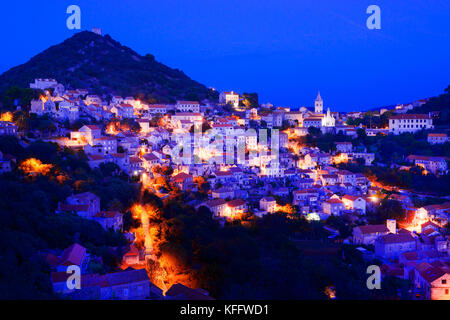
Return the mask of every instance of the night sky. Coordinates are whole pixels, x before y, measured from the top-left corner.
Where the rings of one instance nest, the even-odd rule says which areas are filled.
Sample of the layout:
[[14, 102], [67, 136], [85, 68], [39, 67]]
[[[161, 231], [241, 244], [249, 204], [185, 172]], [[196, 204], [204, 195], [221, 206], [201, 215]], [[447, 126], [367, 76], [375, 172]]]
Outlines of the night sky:
[[[0, 9], [0, 25], [2, 29], [2, 49], [0, 53], [0, 73], [26, 61], [50, 46], [61, 42], [75, 32], [66, 28], [66, 7], [72, 4], [80, 5], [82, 31], [98, 27], [118, 41], [142, 54], [151, 53], [161, 62], [171, 67], [180, 69], [193, 79], [218, 90], [234, 90], [240, 92], [258, 92], [261, 102], [270, 102], [276, 105], [296, 107], [312, 105], [319, 89], [324, 100], [324, 107], [339, 111], [361, 110], [400, 103], [440, 94], [450, 83], [450, 1], [362, 0], [345, 1], [327, 0], [282, 0], [266, 1], [232, 0], [226, 1], [208, 0], [157, 0], [135, 1], [113, 0], [103, 1], [22, 1], [2, 2]], [[371, 3], [381, 7], [381, 30], [368, 30], [366, 9]]]

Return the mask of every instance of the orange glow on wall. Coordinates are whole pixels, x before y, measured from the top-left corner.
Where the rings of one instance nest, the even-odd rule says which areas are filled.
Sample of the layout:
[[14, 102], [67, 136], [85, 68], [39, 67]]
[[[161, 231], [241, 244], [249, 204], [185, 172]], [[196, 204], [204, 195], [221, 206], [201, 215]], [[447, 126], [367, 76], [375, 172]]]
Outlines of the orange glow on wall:
[[333, 157], [333, 159], [332, 159], [334, 164], [345, 163], [349, 162], [348, 161], [348, 155], [346, 153], [342, 153], [337, 156]]
[[37, 174], [48, 175], [50, 171], [53, 167], [51, 164], [43, 164], [39, 159], [33, 158], [31, 158], [24, 161], [20, 164], [19, 169], [23, 171], [26, 174], [30, 174], [35, 175]]
[[14, 122], [13, 121], [13, 116], [11, 112], [6, 112], [1, 114], [0, 121]]

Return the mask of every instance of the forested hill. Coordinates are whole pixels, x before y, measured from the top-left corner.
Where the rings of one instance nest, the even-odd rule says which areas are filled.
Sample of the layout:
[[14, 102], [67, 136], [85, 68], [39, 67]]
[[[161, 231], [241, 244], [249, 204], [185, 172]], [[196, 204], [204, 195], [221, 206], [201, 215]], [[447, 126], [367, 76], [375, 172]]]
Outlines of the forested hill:
[[108, 35], [103, 36], [87, 31], [83, 31], [74, 35], [58, 45], [52, 46], [23, 64], [12, 68], [0, 76], [0, 93], [13, 86], [17, 86], [25, 88], [36, 78], [53, 78], [70, 89], [85, 88], [97, 94], [113, 94], [125, 96], [139, 96], [150, 102], [172, 102], [177, 99], [192, 100], [216, 99], [218, 93], [191, 79], [180, 70], [170, 68], [155, 60], [154, 56], [150, 54], [143, 56], [114, 40]]

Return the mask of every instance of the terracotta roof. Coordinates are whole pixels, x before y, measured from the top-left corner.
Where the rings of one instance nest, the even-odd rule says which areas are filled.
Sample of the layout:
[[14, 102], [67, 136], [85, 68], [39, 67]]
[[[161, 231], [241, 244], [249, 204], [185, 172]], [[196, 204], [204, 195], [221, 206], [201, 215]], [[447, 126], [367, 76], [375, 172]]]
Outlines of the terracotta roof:
[[84, 125], [87, 127], [92, 130], [100, 130], [100, 128], [98, 126], [94, 125]]
[[427, 137], [447, 137], [447, 134], [431, 133], [427, 135], [429, 136]]
[[138, 157], [132, 156], [134, 157], [130, 157], [129, 160], [129, 161], [131, 164], [142, 163], [143, 163], [143, 160]]
[[339, 145], [337, 144], [342, 145], [352, 145], [352, 143], [350, 142], [335, 142], [335, 144], [336, 144]]
[[133, 244], [131, 245], [130, 246], [129, 251], [124, 254], [124, 256], [137, 256], [139, 255], [139, 251]]
[[246, 204], [244, 200], [240, 199], [234, 199], [236, 200], [232, 200], [227, 203], [228, 206], [231, 207], [238, 207]]
[[221, 176], [230, 176], [231, 174], [231, 172], [227, 171], [217, 171], [213, 173], [218, 177]]
[[182, 104], [188, 104], [199, 105], [199, 102], [197, 101], [177, 101], [178, 106], [179, 105]]
[[427, 222], [421, 225], [422, 230], [428, 227], [432, 227], [432, 229], [438, 230], [441, 228], [438, 225], [430, 221]]
[[193, 300], [214, 300], [213, 298], [206, 294], [204, 290], [198, 289], [192, 289], [185, 286], [181, 284], [177, 283], [177, 284], [172, 285], [166, 293], [166, 296], [173, 298], [171, 299]]
[[395, 115], [389, 118], [390, 119], [430, 119], [430, 117], [426, 114], [401, 114], [399, 115]]
[[74, 212], [84, 211], [88, 211], [89, 207], [89, 205], [87, 204], [69, 204], [61, 203], [59, 206], [59, 210], [63, 211]]
[[431, 265], [429, 265], [422, 271], [420, 271], [421, 276], [429, 283], [430, 283], [441, 277], [446, 274], [446, 272], [439, 268], [435, 267]]
[[385, 233], [389, 232], [389, 229], [383, 224], [379, 225], [370, 225], [358, 226], [358, 227], [362, 234], [368, 234], [381, 233]]
[[180, 173], [173, 177], [173, 181], [178, 183], [182, 183], [187, 179], [192, 178], [192, 176], [183, 172]]
[[318, 192], [318, 190], [317, 189], [307, 188], [308, 189], [296, 190], [292, 193], [297, 194], [308, 194], [313, 193], [317, 194]]
[[117, 215], [121, 215], [121, 213], [117, 211], [101, 211], [94, 215], [95, 218], [113, 218], [117, 216]]
[[209, 201], [205, 203], [206, 206], [211, 207], [215, 207], [217, 206], [226, 204], [226, 201], [222, 199], [216, 199]]
[[330, 199], [324, 202], [327, 202], [325, 203], [336, 204], [343, 204], [343, 202], [342, 201], [338, 199], [333, 198], [331, 199]]
[[124, 284], [138, 282], [146, 281], [150, 282], [149, 279], [148, 275], [145, 269], [140, 269], [138, 270], [132, 270], [106, 274], [106, 278], [110, 286], [114, 286]]
[[61, 259], [53, 254], [51, 253], [50, 253], [46, 256], [45, 260], [49, 265], [54, 267], [58, 266], [61, 262]]
[[101, 155], [91, 154], [93, 155], [90, 155], [88, 156], [91, 161], [95, 161], [104, 160], [105, 158]]
[[63, 251], [62, 258], [61, 256], [62, 265], [69, 265], [71, 264], [80, 266], [83, 258], [86, 253], [86, 248], [76, 243], [71, 246], [67, 248]]
[[66, 282], [68, 278], [71, 274], [64, 271], [60, 272], [52, 272], [51, 275], [51, 279], [52, 283]]
[[377, 241], [383, 242], [384, 244], [403, 243], [414, 242], [415, 240], [413, 236], [409, 233], [405, 233], [391, 234], [392, 233], [385, 235], [377, 239]]
[[359, 196], [345, 195], [341, 198], [344, 199], [346, 199], [352, 201], [354, 201], [358, 199], [359, 198], [363, 198]]
[[143, 158], [147, 161], [157, 161], [160, 159], [157, 156], [152, 153], [148, 153], [144, 155]]

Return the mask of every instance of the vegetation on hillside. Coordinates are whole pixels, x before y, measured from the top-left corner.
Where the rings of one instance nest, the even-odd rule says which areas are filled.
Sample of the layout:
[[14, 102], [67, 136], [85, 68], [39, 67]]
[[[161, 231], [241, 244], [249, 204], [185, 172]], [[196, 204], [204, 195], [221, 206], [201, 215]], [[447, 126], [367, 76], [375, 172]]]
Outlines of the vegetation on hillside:
[[177, 99], [192, 100], [217, 99], [217, 92], [209, 89], [203, 85], [191, 79], [178, 69], [172, 69], [155, 60], [154, 56], [149, 54], [142, 56], [127, 47], [112, 39], [109, 35], [101, 36], [88, 31], [82, 31], [61, 43], [51, 47], [32, 58], [24, 64], [15, 67], [0, 75], [0, 93], [14, 86], [28, 88], [30, 83], [36, 78], [53, 78], [69, 88], [74, 89], [80, 88], [87, 89], [96, 94], [113, 94], [138, 97], [149, 102], [173, 102]]

